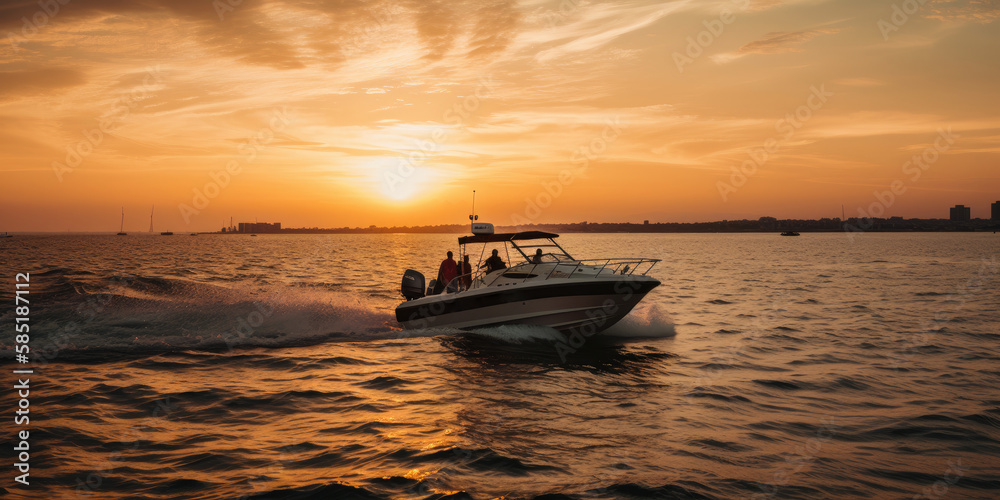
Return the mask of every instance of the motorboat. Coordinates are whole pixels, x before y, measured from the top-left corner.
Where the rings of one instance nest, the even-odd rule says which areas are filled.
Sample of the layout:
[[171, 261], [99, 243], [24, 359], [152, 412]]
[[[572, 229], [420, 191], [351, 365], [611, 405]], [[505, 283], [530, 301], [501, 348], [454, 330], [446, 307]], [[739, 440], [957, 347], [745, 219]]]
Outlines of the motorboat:
[[[661, 282], [647, 275], [660, 259], [624, 258], [576, 259], [557, 243], [558, 234], [539, 231], [495, 233], [492, 224], [473, 222], [471, 236], [459, 237], [459, 271], [468, 246], [482, 244], [479, 262], [471, 273], [461, 274], [442, 286], [433, 280], [426, 286], [424, 275], [413, 269], [405, 270], [400, 290], [406, 300], [395, 308], [396, 319], [407, 329], [434, 328], [472, 329], [511, 324], [547, 326], [565, 333], [581, 332], [585, 337], [609, 328], [631, 311], [647, 293]], [[505, 258], [505, 267], [497, 269], [481, 269], [486, 251], [491, 245]]]

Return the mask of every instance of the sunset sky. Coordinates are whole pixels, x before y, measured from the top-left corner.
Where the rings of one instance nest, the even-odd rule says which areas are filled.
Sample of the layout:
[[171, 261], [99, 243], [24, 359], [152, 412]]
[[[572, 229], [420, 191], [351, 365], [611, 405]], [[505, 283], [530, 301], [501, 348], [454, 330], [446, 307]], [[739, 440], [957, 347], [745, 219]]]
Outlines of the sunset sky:
[[[651, 2], [529, 1], [524, 2], [165, 0], [45, 0], [2, 3], [0, 20], [0, 231], [117, 231], [123, 205], [126, 231], [146, 231], [154, 204], [156, 231], [216, 230], [226, 221], [281, 221], [285, 227], [449, 224], [467, 221], [473, 188], [481, 220], [502, 224], [532, 222], [703, 221], [762, 217], [808, 218], [854, 216], [877, 205], [889, 216], [945, 218], [952, 204], [972, 206], [972, 217], [989, 217], [989, 204], [1000, 199], [1000, 3], [992, 0], [723, 0]], [[875, 196], [896, 182], [897, 194]]]

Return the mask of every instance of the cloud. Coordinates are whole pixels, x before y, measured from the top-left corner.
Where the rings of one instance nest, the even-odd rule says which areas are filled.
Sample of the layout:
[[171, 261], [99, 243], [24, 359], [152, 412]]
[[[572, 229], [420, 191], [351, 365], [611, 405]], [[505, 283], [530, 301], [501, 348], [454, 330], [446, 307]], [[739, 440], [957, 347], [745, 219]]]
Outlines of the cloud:
[[817, 29], [788, 32], [771, 32], [758, 39], [744, 45], [734, 52], [718, 54], [712, 56], [713, 61], [720, 64], [727, 63], [750, 54], [771, 54], [803, 51], [798, 46], [812, 39], [822, 35], [837, 33], [840, 29], [830, 28]]
[[445, 56], [453, 44], [455, 38], [460, 32], [460, 28], [456, 20], [458, 16], [449, 7], [449, 2], [437, 0], [429, 0], [416, 3], [417, 9], [414, 20], [416, 24], [418, 33], [427, 50], [425, 58], [432, 60], [439, 60]]
[[797, 46], [821, 35], [835, 33], [840, 30], [829, 28], [827, 29], [820, 29], [790, 32], [773, 32], [767, 34], [762, 38], [746, 44], [738, 49], [737, 53], [742, 54], [769, 54], [785, 52], [793, 52], [802, 51]]
[[943, 21], [960, 21], [984, 23], [990, 23], [1000, 17], [1000, 0], [939, 0], [923, 8], [928, 9], [926, 17]]
[[522, 17], [515, 4], [512, 0], [499, 0], [485, 4], [478, 12], [478, 21], [474, 27], [468, 55], [472, 57], [486, 56], [505, 50], [516, 34]]
[[26, 96], [45, 94], [62, 89], [84, 84], [85, 82], [84, 74], [78, 70], [65, 68], [43, 68], [18, 71], [0, 72], [0, 101]]
[[620, 37], [646, 27], [652, 24], [665, 16], [686, 6], [686, 2], [675, 2], [666, 6], [658, 5], [639, 8], [608, 10], [601, 12], [596, 18], [589, 18], [559, 30], [564, 38], [573, 38], [566, 43], [538, 52], [535, 59], [540, 62], [545, 62], [573, 54], [590, 50], [600, 47], [613, 41]]

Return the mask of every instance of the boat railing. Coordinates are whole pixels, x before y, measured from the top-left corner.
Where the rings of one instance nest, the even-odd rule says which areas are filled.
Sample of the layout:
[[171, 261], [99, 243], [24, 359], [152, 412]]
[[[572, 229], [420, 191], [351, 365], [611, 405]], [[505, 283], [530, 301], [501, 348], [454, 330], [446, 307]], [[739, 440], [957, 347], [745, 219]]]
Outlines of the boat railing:
[[652, 269], [662, 259], [634, 258], [613, 258], [611, 259], [589, 259], [579, 261], [578, 266], [584, 266], [597, 267], [598, 263], [600, 267], [598, 274], [605, 270], [611, 270], [612, 274], [627, 275], [639, 275], [644, 276], [648, 274]]
[[[453, 293], [468, 290], [478, 285], [483, 286], [488, 286], [502, 277], [512, 278], [511, 274], [522, 275], [517, 277], [523, 282], [538, 276], [535, 272], [539, 267], [551, 266], [546, 275], [546, 279], [557, 277], [578, 278], [582, 279], [603, 277], [611, 274], [625, 276], [646, 276], [661, 259], [635, 258], [609, 258], [607, 259], [589, 259], [569, 261], [551, 261], [539, 263], [526, 262], [503, 269], [503, 272], [495, 273], [478, 270], [458, 276], [449, 281], [442, 293]], [[583, 273], [590, 269], [593, 273]]]
[[[609, 274], [629, 276], [646, 276], [660, 259], [636, 258], [609, 258], [605, 259], [588, 259], [566, 262], [555, 262], [546, 278], [550, 278], [558, 274], [564, 274], [568, 277], [577, 277], [584, 278], [591, 277], [595, 278]], [[554, 263], [548, 262], [540, 263], [526, 263], [521, 266], [531, 266], [530, 274], [538, 267]], [[576, 274], [588, 269], [596, 271], [592, 274]], [[566, 273], [565, 268], [571, 265], [574, 267]]]
[[448, 282], [442, 293], [453, 293], [468, 290], [478, 281], [482, 282], [486, 273], [481, 270], [471, 272], [457, 276]]

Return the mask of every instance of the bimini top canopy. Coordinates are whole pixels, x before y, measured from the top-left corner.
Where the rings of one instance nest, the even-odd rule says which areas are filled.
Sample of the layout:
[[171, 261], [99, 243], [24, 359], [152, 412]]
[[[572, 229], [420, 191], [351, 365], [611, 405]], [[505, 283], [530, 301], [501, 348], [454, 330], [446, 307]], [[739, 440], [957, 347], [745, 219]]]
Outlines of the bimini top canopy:
[[480, 243], [505, 242], [519, 240], [527, 240], [549, 238], [558, 238], [558, 234], [539, 231], [527, 231], [523, 232], [513, 233], [483, 234], [461, 237], [457, 240], [461, 246], [468, 243]]

